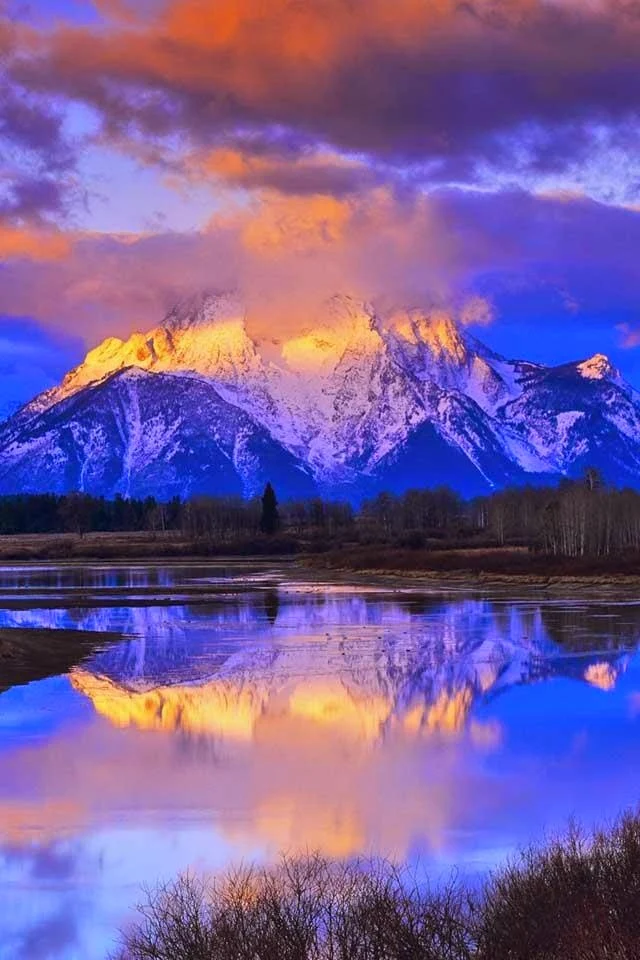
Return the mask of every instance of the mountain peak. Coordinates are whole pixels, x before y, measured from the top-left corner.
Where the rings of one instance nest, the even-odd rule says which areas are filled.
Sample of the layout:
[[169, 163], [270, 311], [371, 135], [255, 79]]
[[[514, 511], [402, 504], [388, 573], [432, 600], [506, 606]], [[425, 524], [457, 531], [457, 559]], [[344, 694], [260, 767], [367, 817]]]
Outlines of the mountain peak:
[[584, 379], [593, 380], [601, 380], [613, 378], [618, 379], [618, 372], [606, 355], [601, 353], [596, 353], [591, 357], [578, 364], [577, 369], [580, 374]]
[[408, 346], [420, 349], [426, 348], [435, 359], [464, 364], [468, 356], [468, 349], [459, 326], [448, 311], [441, 309], [434, 309], [428, 312], [419, 309], [393, 311], [386, 319], [385, 324], [387, 330], [394, 336]]
[[173, 332], [207, 327], [222, 321], [235, 320], [244, 320], [246, 312], [242, 300], [235, 291], [210, 291], [206, 290], [184, 298], [167, 314], [162, 324], [163, 329]]
[[312, 325], [284, 342], [281, 355], [289, 368], [298, 371], [326, 373], [334, 369], [348, 352], [367, 354], [380, 347], [381, 340], [376, 327], [374, 312], [365, 304], [350, 297], [336, 295], [326, 302], [316, 316]]

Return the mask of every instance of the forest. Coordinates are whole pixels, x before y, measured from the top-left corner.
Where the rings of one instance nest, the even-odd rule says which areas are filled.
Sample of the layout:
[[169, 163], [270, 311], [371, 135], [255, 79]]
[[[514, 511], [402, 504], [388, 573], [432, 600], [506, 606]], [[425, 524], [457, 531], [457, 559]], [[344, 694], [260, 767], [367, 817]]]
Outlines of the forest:
[[278, 502], [277, 492], [268, 483], [263, 496], [248, 500], [225, 497], [197, 497], [184, 501], [176, 498], [164, 504], [151, 497], [143, 500], [118, 497], [111, 501], [79, 493], [8, 496], [0, 497], [0, 535], [44, 534], [135, 531], [168, 537], [175, 535], [207, 547], [276, 536], [287, 541], [292, 552], [305, 549], [328, 550], [346, 544], [367, 545], [386, 544], [411, 550], [521, 546], [535, 553], [561, 557], [605, 557], [640, 552], [640, 492], [607, 486], [596, 470], [588, 470], [577, 480], [565, 480], [554, 486], [513, 487], [467, 501], [447, 487], [410, 490], [401, 495], [381, 493], [355, 508], [347, 502], [320, 499]]

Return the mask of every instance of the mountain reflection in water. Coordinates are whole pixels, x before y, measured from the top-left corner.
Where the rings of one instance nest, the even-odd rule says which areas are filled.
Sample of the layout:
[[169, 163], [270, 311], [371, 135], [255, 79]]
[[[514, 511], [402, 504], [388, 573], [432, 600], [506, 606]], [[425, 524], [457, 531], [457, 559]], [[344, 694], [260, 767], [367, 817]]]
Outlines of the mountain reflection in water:
[[132, 638], [106, 650], [65, 676], [0, 695], [0, 873], [9, 908], [0, 919], [0, 944], [11, 943], [14, 957], [40, 923], [58, 924], [69, 940], [45, 956], [97, 958], [105, 955], [110, 936], [138, 895], [138, 886], [188, 867], [217, 868], [238, 858], [271, 859], [281, 851], [316, 849], [335, 857], [375, 852], [421, 863], [420, 869], [439, 878], [454, 867], [465, 873], [482, 873], [518, 846], [578, 815], [590, 822], [640, 800], [640, 675], [636, 647], [640, 633], [640, 603], [506, 596], [425, 595], [328, 584], [291, 583], [282, 574], [260, 584], [230, 578], [206, 604], [63, 606], [0, 611], [0, 624], [123, 632]]

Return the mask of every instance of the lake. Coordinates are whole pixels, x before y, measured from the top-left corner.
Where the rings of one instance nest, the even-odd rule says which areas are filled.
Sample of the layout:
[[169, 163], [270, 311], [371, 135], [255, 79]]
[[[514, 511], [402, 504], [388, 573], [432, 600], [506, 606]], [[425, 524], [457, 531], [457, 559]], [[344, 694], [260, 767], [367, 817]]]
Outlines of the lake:
[[464, 588], [459, 585], [410, 586], [353, 576], [325, 579], [286, 563], [161, 564], [16, 566], [0, 570], [0, 626], [120, 633], [124, 640], [106, 646], [68, 674], [13, 688], [0, 695], [0, 959], [5, 960], [104, 960], [142, 890], [185, 869], [219, 870], [231, 862], [276, 860], [280, 852], [315, 850], [338, 857], [375, 853], [410, 862], [436, 882], [455, 872], [474, 881], [522, 846], [565, 827], [572, 816], [591, 826], [640, 801], [640, 602], [632, 592], [580, 588], [574, 595], [531, 588]]

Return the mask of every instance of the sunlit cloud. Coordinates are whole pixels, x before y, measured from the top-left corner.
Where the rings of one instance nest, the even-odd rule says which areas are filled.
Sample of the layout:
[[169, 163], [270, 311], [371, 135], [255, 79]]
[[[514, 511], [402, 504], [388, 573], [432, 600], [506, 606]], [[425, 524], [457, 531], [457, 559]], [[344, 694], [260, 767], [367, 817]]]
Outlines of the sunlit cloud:
[[637, 326], [635, 326], [629, 323], [621, 323], [616, 326], [616, 330], [619, 332], [622, 346], [626, 349], [631, 349], [640, 345], [640, 321]]
[[402, 308], [442, 306], [470, 326], [501, 325], [500, 293], [515, 278], [524, 290], [557, 290], [562, 316], [580, 337], [586, 317], [610, 316], [611, 339], [627, 348], [637, 345], [632, 305], [639, 293], [633, 251], [638, 230], [640, 22], [635, 5], [618, 0], [582, 3], [565, 0], [440, 0], [428, 4], [414, 0], [310, 0], [306, 2], [247, 0], [97, 0], [79, 12], [60, 0], [54, 16], [21, 15], [15, 6], [0, 17], [4, 88], [0, 100], [0, 135], [8, 161], [0, 182], [0, 255], [5, 261], [0, 310], [80, 331], [90, 345], [105, 335], [149, 329], [180, 297], [200, 289], [237, 289], [276, 333], [307, 328], [319, 301], [338, 292]]
[[15, 259], [32, 261], [59, 261], [69, 254], [72, 248], [72, 240], [61, 232], [24, 229], [8, 226], [3, 226], [0, 219], [0, 257], [7, 260]]
[[[256, 157], [239, 169], [226, 152], [239, 132], [267, 140], [274, 129], [287, 132], [303, 149], [313, 151], [323, 144], [347, 155], [354, 152], [398, 165], [423, 165], [432, 181], [477, 183], [492, 168], [497, 182], [505, 171], [521, 185], [550, 177], [575, 179], [575, 162], [585, 163], [607, 141], [631, 161], [637, 150], [639, 20], [633, 6], [613, 0], [594, 5], [538, 0], [476, 0], [462, 5], [451, 0], [427, 4], [404, 0], [391, 6], [385, 1], [311, 0], [303, 5], [280, 0], [267, 4], [254, 0], [227, 0], [214, 4], [193, 0], [145, 4], [137, 20], [135, 4], [113, 1], [99, 5], [102, 24], [4, 25], [9, 77], [33, 98], [64, 98], [90, 106], [101, 119], [103, 133], [125, 145], [155, 141], [178, 153], [184, 148], [210, 149], [219, 173], [252, 183], [261, 171]], [[618, 178], [624, 171], [624, 162], [615, 169]]]
[[452, 310], [463, 324], [481, 327], [502, 319], [498, 303], [504, 289], [521, 289], [531, 302], [537, 290], [555, 290], [558, 315], [579, 325], [588, 310], [630, 326], [611, 333], [632, 345], [638, 293], [635, 251], [640, 240], [640, 215], [578, 198], [535, 197], [523, 193], [491, 195], [458, 190], [435, 194], [396, 192], [380, 187], [351, 196], [313, 195], [309, 197], [259, 193], [251, 200], [214, 215], [203, 231], [179, 233], [166, 230], [131, 235], [6, 233], [5, 251], [14, 258], [4, 265], [0, 290], [0, 313], [35, 317], [44, 322], [80, 334], [90, 346], [103, 337], [150, 330], [177, 301], [200, 290], [238, 290], [256, 322], [254, 332], [269, 330], [272, 336], [292, 335], [309, 329], [320, 304], [336, 293], [346, 293], [387, 310], [420, 308]]

